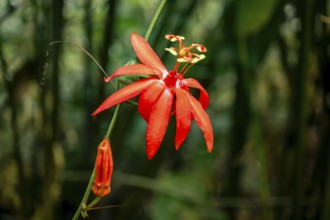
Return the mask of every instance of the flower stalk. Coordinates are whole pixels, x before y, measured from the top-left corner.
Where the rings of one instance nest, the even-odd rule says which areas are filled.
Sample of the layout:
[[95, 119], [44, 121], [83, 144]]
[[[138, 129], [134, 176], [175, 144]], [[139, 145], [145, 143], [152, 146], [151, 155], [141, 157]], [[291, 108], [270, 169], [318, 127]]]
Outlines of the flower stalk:
[[[94, 168], [89, 181], [85, 192], [81, 202], [72, 219], [73, 220], [78, 220], [80, 215], [84, 218], [88, 217], [87, 211], [93, 208], [93, 206], [97, 204], [101, 199], [102, 197], [98, 196], [88, 205], [86, 205], [94, 182], [95, 176], [95, 166]], [[167, 0], [162, 0], [148, 28], [145, 38], [146, 42], [148, 40], [153, 29], [165, 5]], [[112, 119], [110, 123], [106, 134], [105, 137], [109, 139], [118, 116], [119, 108], [120, 110], [120, 105], [117, 105]], [[103, 70], [102, 68], [95, 59], [91, 56], [90, 56], [97, 65]], [[107, 75], [104, 70], [105, 76], [107, 76]], [[88, 51], [87, 54], [89, 55]]]
[[[95, 172], [96, 168], [95, 165], [85, 192], [82, 200], [79, 206], [74, 215], [73, 220], [77, 220], [78, 219], [80, 215], [84, 218], [88, 217], [87, 211], [95, 205], [100, 201], [102, 197], [100, 196], [96, 196], [94, 200], [88, 205], [86, 205], [91, 191], [93, 186], [95, 177]], [[114, 114], [110, 123], [109, 126], [108, 130], [106, 134], [105, 139], [109, 139], [114, 126], [117, 119], [120, 106], [121, 105], [118, 105], [115, 110]]]

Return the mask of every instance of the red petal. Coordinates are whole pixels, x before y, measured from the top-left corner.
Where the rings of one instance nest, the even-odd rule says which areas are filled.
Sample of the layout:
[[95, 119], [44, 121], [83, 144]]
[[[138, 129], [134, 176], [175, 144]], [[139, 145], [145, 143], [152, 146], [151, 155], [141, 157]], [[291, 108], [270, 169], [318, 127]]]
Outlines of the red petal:
[[147, 121], [148, 121], [150, 113], [151, 110], [154, 104], [157, 100], [159, 96], [164, 90], [164, 85], [156, 81], [157, 82], [152, 83], [147, 89], [142, 92], [139, 98], [138, 106], [138, 110], [142, 117]]
[[162, 77], [162, 73], [159, 71], [155, 69], [150, 67], [143, 64], [132, 64], [134, 65], [123, 66], [117, 69], [110, 77], [106, 78], [105, 79], [106, 82], [108, 82], [114, 78], [114, 77], [126, 75], [135, 75], [139, 74], [154, 75], [159, 77], [157, 78], [161, 78]]
[[179, 88], [175, 88], [176, 98], [175, 112], [176, 116], [176, 131], [175, 144], [176, 150], [178, 150], [186, 138], [190, 130], [192, 117], [191, 116], [191, 111], [189, 107], [190, 104], [184, 90]]
[[153, 157], [157, 152], [165, 134], [168, 125], [173, 104], [173, 95], [169, 89], [165, 89], [160, 96], [152, 108], [150, 114], [146, 136], [147, 152], [147, 156], [150, 161]]
[[186, 86], [195, 88], [200, 90], [200, 94], [199, 101], [202, 105], [205, 110], [208, 106], [209, 102], [209, 96], [207, 92], [201, 85], [198, 81], [192, 78], [187, 78], [183, 80], [183, 82]]
[[195, 120], [203, 132], [207, 147], [208, 152], [210, 152], [212, 151], [214, 139], [213, 138], [213, 131], [211, 122], [208, 115], [207, 114], [203, 108], [200, 102], [193, 97], [190, 93], [186, 92], [185, 93], [190, 103], [192, 113]]
[[145, 39], [139, 35], [135, 33], [131, 33], [131, 42], [134, 50], [137, 56], [142, 63], [150, 67], [156, 68], [156, 69], [160, 70], [163, 74], [164, 75], [168, 73], [167, 69], [165, 67], [160, 59]]
[[92, 113], [92, 117], [103, 111], [115, 105], [125, 101], [134, 97], [140, 94], [145, 89], [153, 82], [157, 79], [152, 78], [148, 78], [146, 79], [142, 79], [122, 88], [111, 95]]

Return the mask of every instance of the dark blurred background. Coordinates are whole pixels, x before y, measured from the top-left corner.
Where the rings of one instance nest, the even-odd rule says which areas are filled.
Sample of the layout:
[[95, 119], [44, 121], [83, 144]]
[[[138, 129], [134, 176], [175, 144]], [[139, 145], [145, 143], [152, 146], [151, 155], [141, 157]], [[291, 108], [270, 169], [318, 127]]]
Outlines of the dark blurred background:
[[[139, 219], [156, 220], [187, 219], [191, 220], [208, 219], [227, 220], [260, 219], [275, 220], [330, 219], [330, 64], [329, 60], [330, 0], [202, 0], [180, 1], [168, 0], [149, 41], [169, 69], [173, 66], [173, 58], [163, 50], [170, 45], [163, 35], [170, 33], [186, 36], [185, 44], [200, 43], [209, 48], [205, 59], [194, 66], [187, 75], [199, 80], [209, 93], [212, 102], [207, 110], [213, 124], [215, 143], [213, 152], [208, 155], [201, 129], [194, 123], [187, 139], [178, 152], [174, 150], [175, 122], [172, 118], [164, 140], [154, 159], [149, 162], [146, 157], [145, 142], [146, 123], [138, 113], [136, 106], [129, 103], [123, 104], [111, 138], [115, 167], [111, 194], [103, 199], [97, 206], [123, 205], [88, 211], [91, 219]], [[81, 1], [47, 0], [0, 0], [0, 220], [21, 219], [71, 219], [81, 200], [93, 168], [97, 147], [107, 130], [114, 108], [98, 115], [94, 120], [90, 115], [104, 99], [114, 91], [109, 84], [104, 83], [102, 74], [95, 63], [79, 49], [68, 44], [47, 45], [52, 41], [65, 40], [80, 45], [92, 54], [109, 74], [135, 56], [128, 38], [133, 31], [144, 36], [160, 0], [85, 0]]]

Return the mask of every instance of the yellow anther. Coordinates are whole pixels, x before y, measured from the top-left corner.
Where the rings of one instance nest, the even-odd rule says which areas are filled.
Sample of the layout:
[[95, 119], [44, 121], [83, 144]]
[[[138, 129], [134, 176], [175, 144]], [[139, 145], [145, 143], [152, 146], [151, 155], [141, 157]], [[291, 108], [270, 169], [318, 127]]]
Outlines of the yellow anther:
[[190, 62], [192, 63], [196, 63], [201, 60], [203, 60], [206, 56], [203, 54], [199, 55], [198, 57], [194, 57], [192, 61]]
[[177, 62], [182, 63], [186, 62], [188, 61], [184, 58], [179, 58], [178, 57]]
[[172, 55], [177, 56], [178, 54], [177, 53], [177, 49], [172, 47], [170, 48], [166, 48], [164, 49], [172, 54]]
[[206, 47], [200, 44], [192, 44], [192, 47], [194, 47], [200, 52], [207, 52], [207, 51]]

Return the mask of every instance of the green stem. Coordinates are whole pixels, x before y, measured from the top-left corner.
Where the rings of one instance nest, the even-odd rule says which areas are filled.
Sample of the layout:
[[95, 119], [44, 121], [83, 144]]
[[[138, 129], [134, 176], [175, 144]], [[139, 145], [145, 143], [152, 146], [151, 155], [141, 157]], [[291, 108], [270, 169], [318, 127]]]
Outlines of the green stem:
[[86, 190], [82, 200], [73, 218], [71, 219], [73, 220], [77, 220], [82, 212], [82, 208], [86, 206], [86, 203], [90, 194], [92, 185], [94, 180], [95, 172], [95, 168], [94, 168], [90, 179]]
[[110, 124], [108, 128], [108, 130], [106, 134], [105, 138], [109, 138], [110, 140], [110, 136], [111, 134], [116, 121], [116, 119], [117, 119], [120, 106], [120, 105], [119, 103], [116, 107], [113, 117]]
[[147, 42], [149, 38], [152, 31], [153, 30], [156, 23], [166, 3], [166, 0], [162, 0], [152, 20], [150, 24], [146, 33], [145, 37], [144, 37]]

